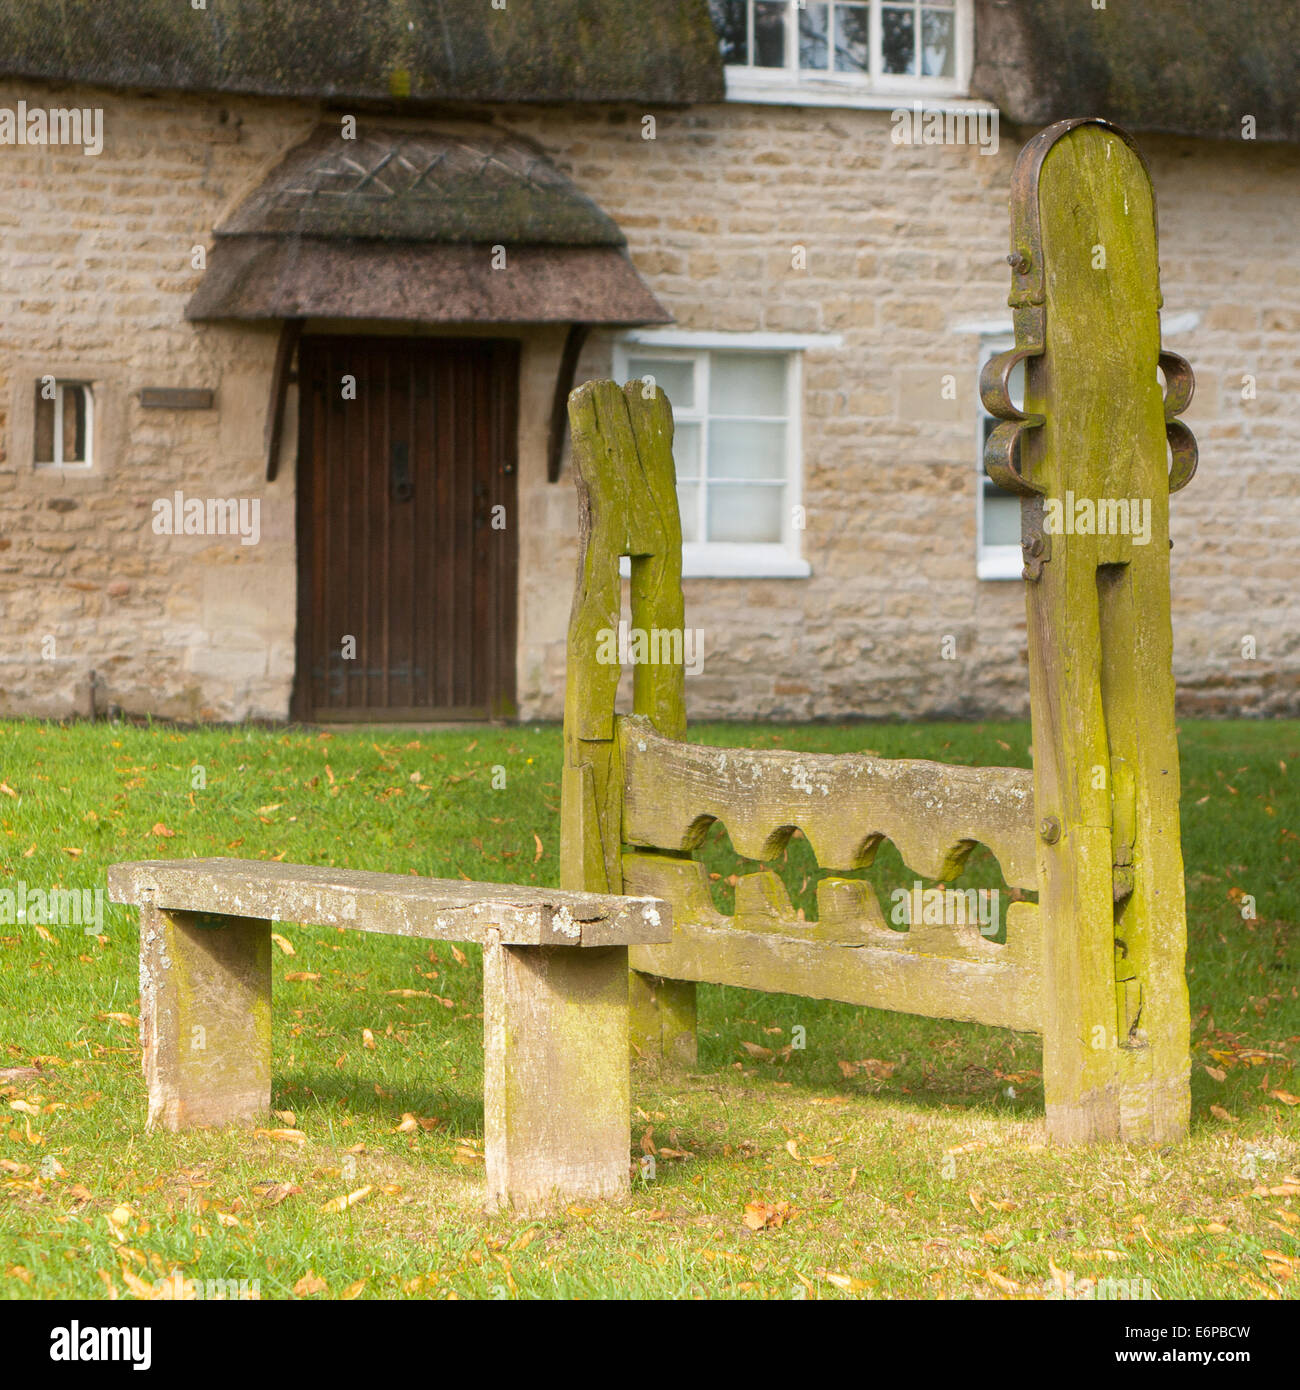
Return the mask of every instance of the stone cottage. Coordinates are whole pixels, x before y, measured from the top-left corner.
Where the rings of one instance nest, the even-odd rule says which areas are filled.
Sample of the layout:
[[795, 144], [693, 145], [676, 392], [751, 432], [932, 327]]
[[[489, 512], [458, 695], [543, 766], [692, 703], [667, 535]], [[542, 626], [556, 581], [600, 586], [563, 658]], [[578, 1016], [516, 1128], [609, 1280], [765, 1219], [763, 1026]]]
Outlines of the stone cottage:
[[138, 0], [0, 0], [0, 713], [64, 715], [111, 708], [183, 718], [421, 719], [558, 716], [576, 541], [562, 402], [574, 381], [652, 375], [674, 403], [688, 619], [700, 638], [688, 693], [693, 716], [907, 717], [1021, 714], [1027, 701], [1016, 503], [981, 475], [980, 363], [1009, 342], [1006, 191], [1019, 144], [1051, 119], [1098, 113], [1135, 133], [1152, 171], [1159, 204], [1166, 342], [1196, 367], [1200, 474], [1172, 506], [1176, 672], [1188, 711], [1300, 714], [1300, 201], [1299, 10], [1285, 0], [643, 0]]

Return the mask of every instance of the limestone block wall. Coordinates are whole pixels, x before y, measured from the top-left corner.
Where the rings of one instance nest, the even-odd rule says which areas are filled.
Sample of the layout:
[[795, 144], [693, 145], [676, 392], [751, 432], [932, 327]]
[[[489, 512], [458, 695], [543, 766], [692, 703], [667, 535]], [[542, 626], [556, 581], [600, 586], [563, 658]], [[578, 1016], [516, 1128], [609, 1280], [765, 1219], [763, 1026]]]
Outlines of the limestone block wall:
[[[644, 140], [641, 110], [586, 107], [497, 108], [478, 113], [530, 136], [626, 229], [633, 261], [683, 329], [840, 334], [842, 346], [807, 351], [803, 367], [804, 549], [809, 579], [688, 579], [687, 622], [705, 631], [705, 671], [687, 683], [692, 717], [918, 717], [1022, 713], [1027, 706], [1023, 599], [1018, 583], [975, 579], [976, 383], [980, 338], [965, 326], [1007, 319], [1007, 186], [1023, 133], [1005, 129], [995, 157], [966, 146], [894, 146], [888, 113], [731, 105], [656, 112], [655, 140]], [[127, 94], [0, 84], [0, 101], [104, 107], [105, 149], [0, 148], [0, 714], [66, 714], [85, 706], [93, 667], [101, 703], [187, 718], [285, 717], [292, 683], [296, 574], [292, 429], [275, 483], [265, 482], [261, 435], [277, 329], [186, 324], [182, 310], [200, 277], [190, 253], [322, 114], [308, 103]], [[1185, 708], [1210, 712], [1300, 713], [1299, 497], [1300, 249], [1292, 213], [1300, 153], [1291, 147], [1140, 137], [1159, 197], [1166, 314], [1194, 314], [1195, 326], [1168, 339], [1197, 367], [1198, 397], [1185, 417], [1201, 441], [1201, 473], [1173, 502], [1175, 662]], [[562, 709], [564, 641], [577, 550], [572, 478], [545, 482], [545, 433], [563, 328], [522, 329], [518, 694], [523, 718], [557, 717]], [[32, 384], [44, 372], [97, 381], [98, 466], [87, 476], [47, 476], [31, 469]], [[150, 505], [179, 489], [188, 495], [261, 498], [261, 538], [155, 536]], [[210, 387], [215, 410], [144, 410], [137, 397], [144, 386]], [[610, 373], [614, 336], [592, 336], [578, 378]], [[807, 270], [792, 269], [794, 246], [806, 248]]]
[[[0, 711], [58, 716], [87, 708], [89, 672], [96, 671], [99, 703], [182, 718], [283, 717], [292, 670], [295, 579], [292, 466], [267, 485], [261, 437], [277, 328], [196, 326], [184, 322], [183, 307], [202, 274], [192, 266], [192, 247], [210, 244], [213, 225], [313, 123], [313, 113], [288, 102], [227, 103], [9, 83], [0, 86], [0, 105], [102, 106], [105, 138], [101, 155], [88, 158], [79, 148], [6, 146], [0, 153], [0, 611]], [[32, 469], [31, 430], [35, 379], [46, 372], [95, 382], [97, 460], [90, 473], [45, 474]], [[191, 497], [260, 498], [260, 540], [247, 547], [235, 536], [155, 535], [152, 503], [179, 490]], [[143, 387], [205, 387], [217, 392], [215, 410], [142, 409]]]

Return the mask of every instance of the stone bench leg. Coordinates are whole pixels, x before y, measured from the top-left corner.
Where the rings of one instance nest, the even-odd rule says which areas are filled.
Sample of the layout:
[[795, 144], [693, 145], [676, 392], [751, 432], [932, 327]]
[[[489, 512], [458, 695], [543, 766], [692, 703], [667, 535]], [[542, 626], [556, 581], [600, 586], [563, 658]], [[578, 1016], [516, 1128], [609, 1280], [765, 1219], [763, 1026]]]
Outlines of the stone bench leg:
[[580, 1198], [620, 1198], [629, 1189], [630, 1079], [628, 1048], [628, 956], [627, 947], [507, 947], [490, 941], [484, 951], [485, 1083], [485, 1148], [488, 1208], [536, 1209]]
[[174, 1130], [264, 1119], [271, 1105], [271, 923], [262, 920], [223, 916], [220, 926], [201, 925], [214, 920], [180, 912], [165, 912], [145, 903], [140, 910], [140, 951], [141, 1029], [148, 1094], [148, 1126]]

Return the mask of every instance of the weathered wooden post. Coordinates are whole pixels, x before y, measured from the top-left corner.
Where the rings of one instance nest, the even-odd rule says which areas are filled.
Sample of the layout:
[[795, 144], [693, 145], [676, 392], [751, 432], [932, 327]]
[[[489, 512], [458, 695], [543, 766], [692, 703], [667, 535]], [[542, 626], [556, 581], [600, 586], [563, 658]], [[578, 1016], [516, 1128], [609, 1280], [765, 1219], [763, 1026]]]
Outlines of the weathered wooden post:
[[[681, 535], [675, 486], [671, 411], [663, 391], [634, 380], [622, 389], [608, 381], [587, 383], [569, 395], [573, 461], [579, 497], [579, 569], [568, 637], [565, 712], [565, 761], [562, 785], [562, 887], [604, 893], [622, 893], [621, 844], [623, 786], [614, 722], [620, 663], [606, 658], [617, 649], [622, 600], [619, 557], [631, 556], [631, 630], [677, 632], [681, 641], [658, 644], [675, 656], [684, 650], [684, 604], [681, 587]], [[645, 1060], [692, 1064], [696, 1061], [696, 985], [631, 973], [631, 1044]], [[679, 660], [634, 665], [633, 710], [649, 717], [665, 738], [685, 737], [684, 665]]]
[[[1169, 494], [1188, 483], [1197, 464], [1194, 439], [1176, 417], [1190, 401], [1193, 375], [1184, 359], [1161, 350], [1155, 203], [1147, 168], [1127, 135], [1103, 120], [1057, 122], [1025, 145], [1013, 174], [1011, 256], [1016, 347], [989, 362], [980, 383], [986, 407], [1003, 421], [990, 438], [984, 463], [991, 477], [1022, 497], [1040, 899], [1045, 934], [1044, 1077], [1049, 1135], [1059, 1143], [1111, 1138], [1162, 1143], [1184, 1135], [1189, 1113], [1189, 1008], [1184, 972], [1185, 918], [1169, 588]], [[1012, 405], [1006, 381], [1017, 362], [1026, 364], [1024, 410]], [[1156, 367], [1166, 376], [1163, 400]]]

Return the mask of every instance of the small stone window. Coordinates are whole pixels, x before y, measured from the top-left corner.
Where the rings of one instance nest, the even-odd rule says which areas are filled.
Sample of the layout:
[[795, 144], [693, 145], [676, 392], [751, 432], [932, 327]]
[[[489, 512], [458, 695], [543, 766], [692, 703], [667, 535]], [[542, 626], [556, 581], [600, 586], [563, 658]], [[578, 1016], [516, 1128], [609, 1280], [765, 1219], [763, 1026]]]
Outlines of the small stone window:
[[46, 376], [36, 381], [33, 439], [33, 462], [37, 468], [71, 468], [88, 469], [93, 466], [94, 411], [94, 389], [90, 382], [65, 380]]

